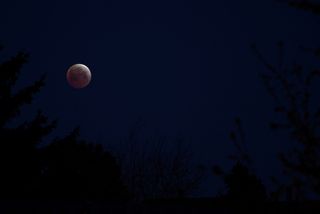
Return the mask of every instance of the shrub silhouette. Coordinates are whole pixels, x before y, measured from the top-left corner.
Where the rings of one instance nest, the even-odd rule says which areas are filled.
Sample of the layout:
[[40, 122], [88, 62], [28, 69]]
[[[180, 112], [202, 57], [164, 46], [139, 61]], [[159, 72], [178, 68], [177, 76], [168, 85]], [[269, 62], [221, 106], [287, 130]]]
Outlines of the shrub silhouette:
[[42, 195], [46, 195], [47, 197], [68, 198], [93, 199], [122, 199], [127, 197], [127, 192], [121, 181], [121, 173], [114, 157], [109, 153], [103, 150], [103, 146], [91, 144], [79, 139], [79, 129], [76, 129], [63, 139], [57, 139], [51, 144], [41, 150], [42, 169], [41, 178], [41, 184], [40, 188]]
[[235, 118], [235, 128], [230, 133], [230, 138], [232, 142], [236, 149], [236, 153], [229, 156], [229, 159], [235, 162], [230, 172], [226, 172], [222, 170], [220, 166], [213, 166], [212, 170], [213, 174], [222, 178], [225, 184], [226, 188], [226, 192], [219, 197], [228, 201], [259, 202], [267, 201], [267, 193], [265, 187], [257, 176], [255, 175], [253, 167], [253, 161], [248, 153], [245, 138], [244, 132], [240, 118]]
[[230, 173], [226, 174], [224, 177], [224, 181], [227, 187], [227, 192], [226, 197], [228, 200], [239, 201], [265, 201], [267, 197], [265, 188], [261, 182], [254, 174], [250, 173], [248, 168], [239, 162], [237, 162], [233, 167]]

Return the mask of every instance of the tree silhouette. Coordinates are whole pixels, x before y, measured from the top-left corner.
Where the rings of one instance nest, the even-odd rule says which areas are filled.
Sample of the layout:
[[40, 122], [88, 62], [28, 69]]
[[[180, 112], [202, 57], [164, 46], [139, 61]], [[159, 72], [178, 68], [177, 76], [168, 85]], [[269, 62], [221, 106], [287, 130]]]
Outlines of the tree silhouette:
[[121, 157], [126, 183], [131, 192], [137, 200], [153, 199], [160, 198], [181, 198], [189, 196], [198, 186], [203, 176], [203, 170], [202, 166], [197, 166], [193, 163], [192, 154], [187, 141], [181, 138], [171, 140], [167, 138], [155, 136], [151, 137], [140, 136], [143, 124], [139, 121], [130, 131], [125, 143], [127, 147], [123, 149], [125, 155]]
[[267, 197], [265, 188], [261, 182], [254, 174], [250, 173], [248, 168], [239, 162], [237, 162], [233, 167], [230, 173], [226, 174], [224, 177], [224, 181], [227, 187], [227, 191], [226, 198], [230, 200], [243, 201], [265, 201]]
[[[320, 137], [319, 133], [320, 123], [320, 108], [316, 91], [314, 92], [316, 79], [320, 77], [320, 71], [316, 65], [305, 64], [295, 61], [288, 67], [284, 58], [284, 44], [281, 40], [277, 45], [277, 62], [273, 64], [267, 61], [254, 44], [252, 47], [254, 53], [266, 68], [269, 73], [261, 73], [260, 76], [269, 94], [275, 101], [274, 113], [282, 115], [282, 120], [270, 122], [270, 128], [274, 130], [282, 130], [289, 131], [290, 139], [293, 143], [292, 150], [280, 153], [279, 158], [283, 166], [285, 175], [289, 175], [290, 182], [284, 184], [271, 176], [273, 183], [277, 185], [277, 190], [271, 193], [271, 199], [279, 199], [284, 196], [286, 200], [302, 200], [307, 198], [307, 191], [320, 195]], [[242, 129], [239, 118], [236, 123], [239, 137], [234, 130], [229, 134], [238, 152], [228, 157], [237, 162], [230, 174], [225, 173], [219, 166], [214, 166], [212, 170], [217, 176], [222, 176], [228, 188], [227, 198], [236, 198], [238, 190], [243, 190], [241, 186], [241, 179], [232, 179], [241, 176], [247, 180], [256, 180], [253, 184], [252, 189], [255, 185], [260, 186], [258, 179], [249, 178], [249, 174], [252, 162], [246, 151]], [[320, 15], [320, 3], [314, 1], [302, 0], [298, 1], [281, 0], [277, 1], [284, 3], [291, 7]], [[312, 48], [300, 47], [300, 51], [304, 54], [309, 54], [308, 57], [312, 56], [319, 61], [320, 48]], [[260, 190], [253, 193], [258, 195], [264, 191], [262, 198], [266, 198], [265, 192], [261, 186]], [[251, 198], [246, 195], [245, 198]], [[300, 58], [304, 59], [305, 55]], [[294, 144], [298, 141], [298, 145]]]
[[298, 9], [307, 11], [318, 15], [320, 14], [320, 3], [318, 2], [307, 0], [277, 0], [280, 2], [284, 2], [290, 6], [291, 7], [296, 8]]
[[31, 85], [23, 88], [14, 93], [13, 89], [20, 73], [22, 67], [28, 60], [28, 55], [20, 51], [18, 54], [0, 64], [0, 139], [0, 164], [1, 172], [0, 195], [3, 197], [16, 197], [28, 195], [32, 190], [32, 186], [30, 185], [35, 177], [38, 169], [37, 167], [38, 157], [36, 146], [41, 142], [42, 138], [52, 131], [55, 126], [55, 122], [48, 122], [48, 119], [39, 111], [33, 120], [25, 122], [14, 127], [9, 125], [11, 121], [19, 116], [21, 108], [23, 105], [31, 103], [34, 95], [44, 86], [45, 75]]
[[[315, 193], [320, 197], [320, 135], [319, 131], [320, 125], [320, 105], [317, 90], [317, 81], [320, 76], [320, 71], [318, 67], [318, 62], [320, 54], [320, 48], [312, 47], [299, 47], [302, 54], [299, 60], [295, 59], [294, 63], [286, 67], [284, 59], [284, 53], [285, 47], [283, 42], [277, 43], [277, 63], [269, 63], [254, 44], [253, 50], [258, 58], [263, 64], [268, 72], [261, 73], [261, 77], [269, 93], [274, 100], [276, 106], [274, 111], [282, 116], [282, 120], [270, 122], [270, 127], [274, 130], [283, 130], [288, 132], [293, 143], [297, 142], [290, 151], [280, 153], [279, 158], [283, 165], [285, 174], [290, 175], [291, 182], [288, 184], [280, 184], [277, 180], [273, 179], [274, 183], [278, 185], [279, 189], [275, 192], [276, 198], [286, 193], [286, 198], [292, 200], [300, 200], [307, 199], [310, 192]], [[288, 6], [294, 8], [315, 14], [320, 16], [320, 3], [315, 1], [305, 0], [283, 0]], [[305, 58], [312, 59], [307, 62]]]
[[42, 167], [41, 178], [41, 184], [40, 189], [43, 195], [50, 198], [68, 198], [91, 199], [106, 199], [110, 200], [123, 199], [129, 197], [124, 186], [121, 181], [121, 172], [114, 157], [109, 153], [104, 150], [102, 146], [88, 143], [83, 140], [79, 139], [79, 129], [76, 129], [63, 139], [57, 139], [48, 146], [41, 150]]
[[235, 118], [235, 129], [230, 132], [230, 138], [236, 149], [236, 153], [229, 156], [229, 160], [236, 161], [230, 172], [226, 172], [222, 170], [220, 166], [215, 165], [212, 169], [213, 174], [222, 178], [225, 184], [226, 188], [226, 192], [219, 196], [223, 199], [230, 201], [262, 202], [267, 200], [267, 193], [265, 187], [260, 180], [255, 174], [253, 166], [253, 161], [248, 153], [245, 138], [244, 132], [240, 118]]
[[20, 73], [22, 67], [28, 60], [28, 55], [21, 52], [0, 64], [0, 171], [1, 175], [0, 190], [0, 198], [52, 198], [59, 199], [63, 198], [76, 199], [104, 199], [102, 200], [125, 199], [128, 195], [126, 189], [122, 183], [121, 178], [121, 171], [113, 156], [104, 150], [101, 145], [97, 145], [83, 141], [79, 137], [79, 130], [77, 129], [67, 136], [63, 138], [57, 138], [50, 144], [43, 147], [38, 147], [44, 138], [52, 131], [56, 125], [56, 121], [50, 122], [39, 110], [33, 120], [24, 122], [15, 126], [10, 122], [15, 119], [20, 115], [21, 107], [26, 104], [31, 104], [34, 95], [44, 86], [45, 75], [31, 85], [21, 89], [14, 93], [13, 89]]
[[[301, 199], [305, 195], [304, 190], [312, 191], [320, 195], [320, 143], [319, 139], [320, 116], [320, 111], [319, 102], [313, 96], [318, 94], [312, 91], [315, 81], [320, 75], [319, 70], [313, 65], [302, 65], [303, 62], [296, 62], [292, 65], [287, 67], [283, 66], [283, 60], [280, 60], [279, 63], [274, 65], [266, 61], [265, 59], [254, 45], [253, 49], [260, 60], [265, 66], [269, 72], [260, 75], [270, 95], [273, 97], [276, 104], [274, 111], [282, 116], [282, 121], [272, 121], [269, 126], [274, 130], [288, 130], [292, 141], [298, 143], [298, 145], [293, 144], [293, 149], [288, 152], [279, 154], [279, 157], [284, 167], [286, 173], [290, 173], [292, 182], [290, 188], [286, 187], [287, 198], [296, 200]], [[279, 58], [283, 59], [284, 45], [281, 41], [278, 45], [278, 54]], [[303, 48], [304, 53], [310, 49]], [[316, 56], [316, 52], [312, 53]]]

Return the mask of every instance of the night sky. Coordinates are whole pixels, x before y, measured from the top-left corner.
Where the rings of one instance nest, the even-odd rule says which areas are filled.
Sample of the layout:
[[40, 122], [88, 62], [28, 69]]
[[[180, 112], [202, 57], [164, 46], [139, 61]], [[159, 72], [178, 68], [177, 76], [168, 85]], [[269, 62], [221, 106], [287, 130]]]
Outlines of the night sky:
[[[37, 1], [33, 0], [25, 1], [12, 0], [0, 2], [0, 42], [7, 48], [1, 54], [1, 60], [21, 50], [25, 50], [31, 54], [30, 62], [24, 67], [18, 86], [21, 87], [31, 83], [47, 72], [47, 84], [35, 98], [33, 105], [25, 108], [24, 118], [32, 118], [36, 109], [41, 108], [50, 119], [58, 119], [58, 127], [54, 135], [63, 135], [79, 124], [83, 137], [107, 146], [125, 137], [136, 121], [143, 120], [147, 128], [146, 135], [151, 134], [173, 137], [180, 136], [192, 139], [191, 145], [197, 161], [209, 167], [214, 164], [231, 165], [226, 156], [234, 149], [228, 137], [229, 132], [233, 126], [234, 117], [239, 116], [243, 121], [250, 153], [255, 158], [257, 171], [264, 177], [278, 173], [279, 166], [275, 156], [276, 152], [288, 146], [284, 142], [279, 143], [281, 137], [268, 129], [268, 123], [273, 116], [273, 104], [258, 76], [265, 69], [249, 48], [252, 43], [256, 43], [269, 60], [275, 60], [276, 42], [283, 40], [288, 47], [288, 58], [292, 60], [299, 45], [312, 46], [320, 46], [319, 19], [311, 14], [296, 10], [271, 0], [254, 1], [250, 0], [209, 1], [187, 0], [135, 1], [123, 0], [105, 1], [101, 0]], [[83, 63], [92, 70], [92, 83], [83, 90], [75, 90], [68, 85], [65, 77], [68, 67], [76, 63]], [[209, 175], [199, 194], [204, 195], [212, 194], [216, 186], [214, 177]]]

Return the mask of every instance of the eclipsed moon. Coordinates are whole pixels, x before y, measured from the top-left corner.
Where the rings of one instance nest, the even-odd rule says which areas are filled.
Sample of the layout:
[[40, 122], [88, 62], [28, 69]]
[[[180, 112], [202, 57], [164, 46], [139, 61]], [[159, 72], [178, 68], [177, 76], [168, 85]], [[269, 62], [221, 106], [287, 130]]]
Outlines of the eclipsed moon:
[[68, 83], [74, 88], [79, 89], [86, 87], [90, 82], [91, 80], [91, 73], [88, 67], [82, 64], [73, 64], [68, 70], [66, 75]]

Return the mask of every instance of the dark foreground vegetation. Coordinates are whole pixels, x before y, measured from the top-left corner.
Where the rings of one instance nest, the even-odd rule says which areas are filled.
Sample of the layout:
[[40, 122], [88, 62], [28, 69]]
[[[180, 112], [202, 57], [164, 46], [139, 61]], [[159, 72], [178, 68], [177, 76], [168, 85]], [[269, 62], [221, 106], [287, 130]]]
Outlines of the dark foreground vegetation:
[[[266, 68], [266, 72], [261, 73], [261, 79], [275, 102], [275, 113], [282, 115], [282, 121], [271, 122], [270, 127], [275, 130], [285, 130], [299, 146], [292, 146], [292, 150], [279, 154], [279, 160], [289, 180], [281, 183], [277, 178], [272, 178], [276, 186], [275, 190], [267, 189], [251, 168], [252, 160], [244, 148], [243, 131], [240, 118], [235, 119], [235, 130], [230, 133], [230, 138], [239, 152], [231, 156], [235, 162], [231, 171], [226, 171], [218, 166], [213, 166], [211, 171], [222, 179], [226, 187], [224, 192], [212, 198], [189, 198], [203, 178], [205, 169], [192, 163], [189, 152], [178, 139], [169, 155], [164, 148], [166, 139], [158, 138], [146, 141], [153, 147], [145, 148], [146, 144], [141, 143], [135, 129], [130, 133], [127, 141], [128, 149], [123, 156], [119, 155], [112, 151], [106, 151], [103, 146], [81, 139], [79, 128], [72, 130], [67, 136], [59, 136], [47, 145], [42, 145], [44, 138], [53, 132], [58, 123], [49, 119], [39, 110], [31, 121], [13, 122], [20, 116], [22, 106], [32, 103], [33, 98], [45, 84], [45, 75], [32, 84], [17, 91], [13, 89], [24, 65], [28, 60], [28, 55], [22, 51], [0, 63], [0, 213], [237, 213], [241, 212], [270, 213], [320, 213], [320, 204], [318, 200], [320, 193], [320, 140], [319, 136], [320, 120], [320, 110], [317, 99], [313, 97], [320, 93], [313, 91], [312, 84], [319, 84], [320, 70], [316, 66], [306, 67], [301, 59], [289, 66], [283, 65], [285, 42], [278, 42], [277, 47], [277, 64], [269, 63], [257, 47], [253, 46], [253, 52]], [[287, 5], [320, 15], [319, 5], [308, 1], [289, 1]], [[319, 48], [301, 47], [300, 51], [317, 61], [320, 55]], [[144, 147], [138, 152], [134, 149]]]
[[241, 202], [231, 202], [216, 200], [212, 198], [200, 198], [198, 199], [178, 199], [152, 200], [138, 203], [130, 202], [126, 203], [120, 202], [100, 201], [88, 202], [84, 202], [76, 200], [26, 200], [0, 201], [1, 213], [33, 213], [64, 214], [71, 214], [88, 213], [95, 214], [112, 213], [135, 214], [167, 214], [180, 213], [193, 214], [200, 213], [207, 214], [211, 213], [224, 214], [249, 213], [274, 214], [280, 213], [301, 214], [307, 213], [310, 214], [319, 214], [320, 206], [318, 201], [298, 202], [267, 202], [263, 203]]

